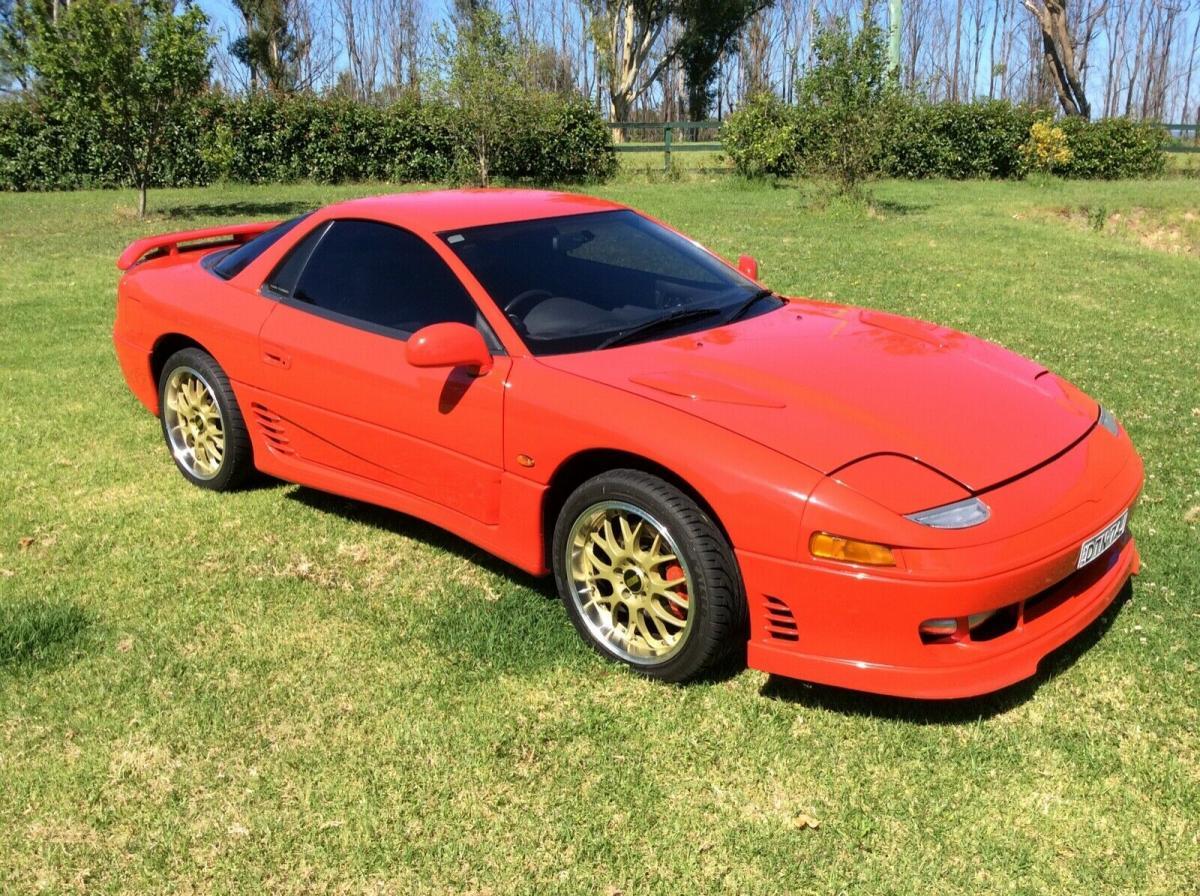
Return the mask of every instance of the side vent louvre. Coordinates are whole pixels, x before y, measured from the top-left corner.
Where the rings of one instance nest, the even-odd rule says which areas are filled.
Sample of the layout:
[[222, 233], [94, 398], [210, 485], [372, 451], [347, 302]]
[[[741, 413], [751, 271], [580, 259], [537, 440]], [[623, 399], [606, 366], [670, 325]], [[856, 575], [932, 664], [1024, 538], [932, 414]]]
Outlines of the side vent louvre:
[[290, 441], [287, 437], [284, 420], [262, 404], [255, 402], [251, 406], [256, 425], [265, 440], [271, 449], [282, 454], [291, 455], [295, 454], [295, 450], [291, 446]]
[[781, 640], [794, 642], [798, 640], [798, 629], [792, 612], [786, 603], [781, 599], [767, 595], [765, 601], [767, 626], [767, 632], [771, 638]]

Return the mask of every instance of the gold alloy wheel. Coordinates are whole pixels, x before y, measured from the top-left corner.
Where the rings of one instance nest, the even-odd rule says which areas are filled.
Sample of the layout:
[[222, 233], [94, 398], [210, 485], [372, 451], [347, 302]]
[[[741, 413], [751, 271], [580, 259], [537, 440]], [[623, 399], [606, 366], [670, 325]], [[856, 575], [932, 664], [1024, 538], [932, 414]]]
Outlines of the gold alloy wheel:
[[681, 650], [692, 628], [691, 579], [687, 565], [666, 528], [645, 511], [625, 502], [601, 502], [586, 509], [575, 521], [567, 545], [568, 577], [571, 583], [571, 595], [590, 633], [609, 653], [636, 665], [657, 665], [668, 661]]
[[181, 466], [197, 479], [210, 480], [220, 472], [225, 454], [224, 422], [214, 389], [200, 373], [191, 367], [181, 366], [172, 372], [164, 391], [164, 423], [172, 453]]

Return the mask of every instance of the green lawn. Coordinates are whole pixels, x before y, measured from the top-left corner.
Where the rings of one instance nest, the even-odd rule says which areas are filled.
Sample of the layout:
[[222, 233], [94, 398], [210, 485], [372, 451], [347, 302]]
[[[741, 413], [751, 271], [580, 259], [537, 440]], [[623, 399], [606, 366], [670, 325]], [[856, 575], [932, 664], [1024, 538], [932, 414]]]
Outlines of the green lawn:
[[996, 340], [1061, 372], [1117, 411], [1144, 454], [1149, 480], [1135, 524], [1146, 565], [1129, 598], [1028, 684], [987, 699], [942, 706], [868, 697], [743, 673], [680, 689], [646, 682], [600, 660], [578, 640], [548, 587], [415, 520], [279, 483], [224, 497], [189, 487], [167, 459], [156, 424], [125, 390], [109, 343], [118, 250], [139, 234], [209, 223], [281, 216], [328, 200], [385, 188], [309, 186], [152, 191], [150, 221], [132, 219], [132, 193], [0, 195], [0, 892], [713, 894], [718, 893], [1197, 893], [1200, 866], [1200, 262], [1066, 220], [1047, 209], [1138, 208], [1178, 217], [1200, 208], [1200, 180], [1141, 183], [882, 183], [873, 209], [821, 201], [809, 187], [747, 187], [731, 177], [679, 184], [618, 184], [596, 190], [660, 216], [728, 256], [752, 251], [772, 288], [922, 316]]

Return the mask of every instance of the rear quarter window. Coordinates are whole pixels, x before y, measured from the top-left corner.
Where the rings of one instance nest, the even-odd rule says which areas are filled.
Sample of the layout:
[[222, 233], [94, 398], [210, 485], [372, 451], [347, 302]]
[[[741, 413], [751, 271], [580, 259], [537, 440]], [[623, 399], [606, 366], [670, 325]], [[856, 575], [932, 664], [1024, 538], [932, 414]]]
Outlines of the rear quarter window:
[[306, 213], [283, 222], [268, 230], [237, 248], [215, 255], [210, 268], [214, 274], [226, 280], [232, 279], [303, 220], [311, 213]]

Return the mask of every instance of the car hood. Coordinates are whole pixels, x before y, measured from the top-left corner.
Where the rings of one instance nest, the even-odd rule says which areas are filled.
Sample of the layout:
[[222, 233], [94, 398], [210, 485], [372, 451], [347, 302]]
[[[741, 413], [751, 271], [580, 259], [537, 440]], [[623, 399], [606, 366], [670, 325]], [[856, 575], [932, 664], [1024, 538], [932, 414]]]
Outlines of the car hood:
[[595, 352], [541, 358], [547, 365], [682, 409], [765, 445], [827, 474], [861, 458], [877, 454], [897, 454], [930, 466], [972, 491], [979, 491], [1035, 467], [1073, 444], [1093, 426], [1099, 412], [1095, 402], [1035, 363], [984, 340], [921, 321], [864, 309], [793, 300], [785, 308], [731, 325], [678, 337]]

